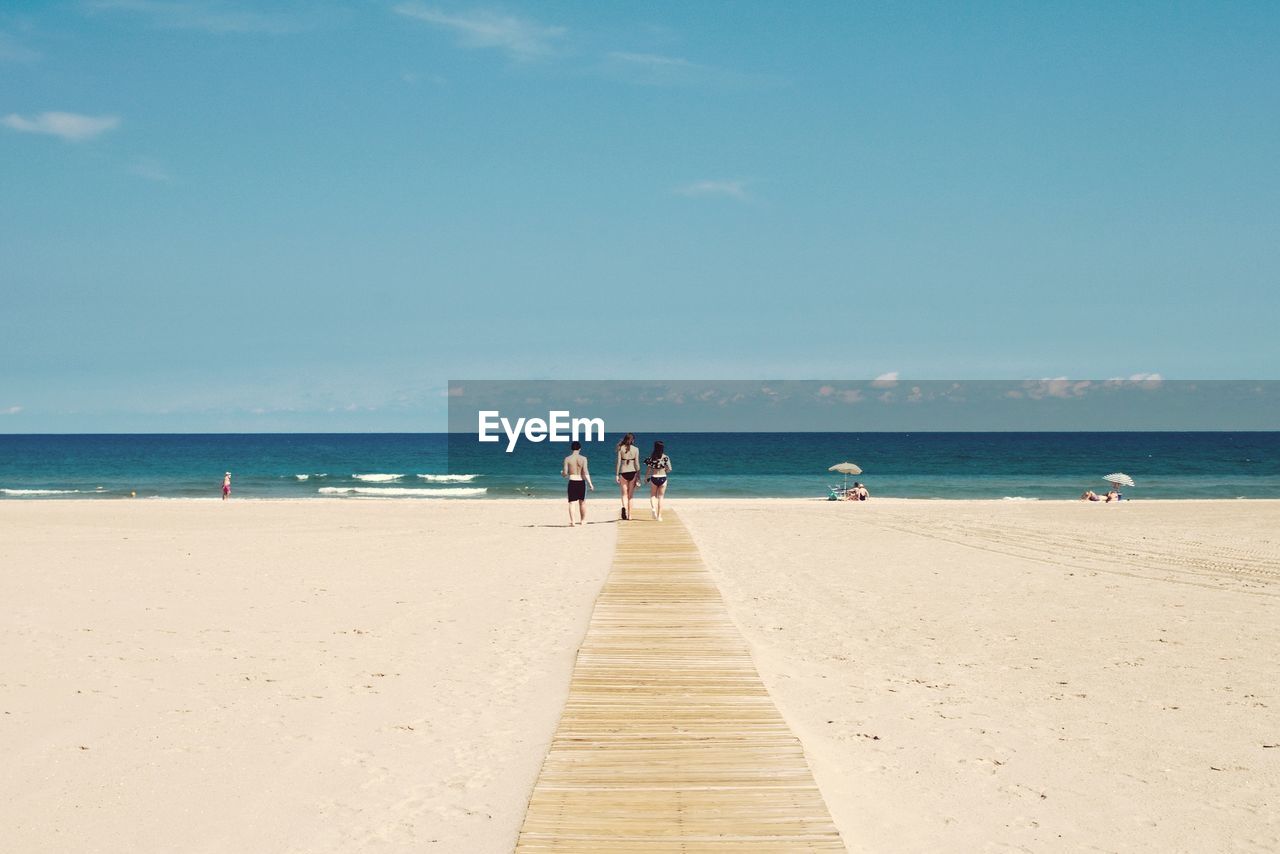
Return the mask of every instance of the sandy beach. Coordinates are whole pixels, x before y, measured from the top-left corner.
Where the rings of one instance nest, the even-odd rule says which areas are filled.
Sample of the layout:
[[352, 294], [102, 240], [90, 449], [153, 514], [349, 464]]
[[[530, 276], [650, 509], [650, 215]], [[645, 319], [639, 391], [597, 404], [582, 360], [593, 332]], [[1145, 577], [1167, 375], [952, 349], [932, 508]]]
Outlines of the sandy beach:
[[765, 684], [804, 744], [820, 788], [850, 850], [860, 852], [1001, 851], [1259, 852], [1280, 850], [1280, 667], [1275, 656], [1280, 640], [1280, 502], [1136, 502], [1108, 507], [1075, 502], [874, 502], [772, 506], [687, 501], [681, 509], [755, 654]]
[[[574, 655], [610, 563], [617, 527], [612, 521], [568, 530], [562, 502], [546, 501], [11, 501], [0, 503], [0, 746], [7, 759], [0, 790], [7, 849], [28, 852], [420, 851], [509, 852], [567, 691]], [[717, 581], [773, 698], [800, 740], [837, 826], [851, 851], [1273, 851], [1280, 847], [1280, 663], [1280, 501], [1132, 502], [1117, 506], [1040, 502], [678, 500], [673, 500]], [[602, 497], [589, 504], [599, 522], [615, 505]]]
[[7, 759], [0, 787], [7, 850], [29, 852], [200, 852], [509, 851], [563, 701], [576, 648], [610, 561], [615, 528], [608, 524], [572, 530], [528, 526], [561, 521], [559, 513], [495, 502], [315, 501], [8, 502], [0, 506], [0, 597], [6, 612], [0, 644], [0, 747]]

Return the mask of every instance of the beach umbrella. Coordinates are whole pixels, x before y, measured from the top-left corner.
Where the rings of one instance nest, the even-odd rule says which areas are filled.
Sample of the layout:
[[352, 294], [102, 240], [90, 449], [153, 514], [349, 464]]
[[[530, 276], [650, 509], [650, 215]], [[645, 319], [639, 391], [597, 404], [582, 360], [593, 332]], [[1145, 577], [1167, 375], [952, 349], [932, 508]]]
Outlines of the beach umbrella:
[[1135, 487], [1133, 479], [1127, 474], [1117, 472], [1105, 476], [1104, 480], [1115, 485], [1122, 485], [1130, 487]]
[[844, 488], [847, 492], [847, 477], [850, 475], [857, 475], [862, 474], [862, 469], [855, 464], [845, 461], [832, 466], [828, 470], [832, 472], [840, 473], [844, 475]]

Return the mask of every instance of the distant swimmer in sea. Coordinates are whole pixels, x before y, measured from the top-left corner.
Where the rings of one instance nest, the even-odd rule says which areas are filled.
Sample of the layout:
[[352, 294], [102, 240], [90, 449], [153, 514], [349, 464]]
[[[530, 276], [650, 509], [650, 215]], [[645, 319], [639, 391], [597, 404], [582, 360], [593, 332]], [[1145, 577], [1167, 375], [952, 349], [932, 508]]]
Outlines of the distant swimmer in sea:
[[621, 515], [621, 520], [629, 520], [631, 515], [633, 494], [638, 483], [640, 465], [639, 461], [638, 450], [634, 445], [635, 437], [633, 433], [627, 432], [618, 444], [616, 450], [615, 483], [620, 485], [622, 506]]
[[585, 499], [587, 487], [594, 491], [589, 471], [587, 458], [580, 454], [581, 442], [573, 441], [571, 445], [572, 453], [563, 460], [561, 476], [569, 479], [567, 490], [570, 526], [574, 526], [573, 503], [577, 502], [579, 509], [579, 525], [585, 524]]
[[229, 496], [231, 492], [231, 472], [226, 472], [222, 484], [222, 499], [226, 500]]
[[646, 469], [646, 479], [651, 485], [650, 505], [652, 517], [658, 521], [662, 521], [662, 504], [667, 486], [668, 477], [672, 469], [670, 458], [665, 454], [664, 443], [656, 440], [652, 452], [644, 462]]

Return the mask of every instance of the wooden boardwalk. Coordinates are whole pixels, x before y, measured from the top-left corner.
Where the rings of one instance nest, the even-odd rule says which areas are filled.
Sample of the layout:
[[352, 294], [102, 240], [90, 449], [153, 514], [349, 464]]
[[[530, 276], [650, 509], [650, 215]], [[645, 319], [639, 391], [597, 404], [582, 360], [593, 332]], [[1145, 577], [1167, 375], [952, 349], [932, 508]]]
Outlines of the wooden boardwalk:
[[[597, 603], [574, 669], [568, 701], [531, 797], [516, 852], [773, 852], [846, 851], [797, 742], [767, 694], [747, 649], [688, 533], [674, 513], [667, 511], [661, 524], [644, 519], [620, 524], [615, 562]], [[635, 502], [641, 516], [649, 516], [641, 501]]]

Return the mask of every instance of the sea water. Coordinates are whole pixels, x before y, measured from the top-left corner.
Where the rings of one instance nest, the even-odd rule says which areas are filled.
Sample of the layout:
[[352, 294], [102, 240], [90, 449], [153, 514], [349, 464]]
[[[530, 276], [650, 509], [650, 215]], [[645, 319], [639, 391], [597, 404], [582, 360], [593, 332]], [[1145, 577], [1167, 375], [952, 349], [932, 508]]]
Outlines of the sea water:
[[[1103, 475], [1121, 470], [1138, 481], [1126, 498], [1280, 498], [1280, 432], [940, 433], [673, 433], [638, 438], [642, 459], [656, 437], [664, 440], [674, 468], [669, 485], [670, 497], [823, 497], [846, 480], [826, 469], [837, 462], [852, 461], [865, 471], [857, 477], [876, 496], [917, 498], [1074, 499], [1085, 489], [1106, 490]], [[0, 435], [0, 500], [79, 498], [219, 498], [224, 471], [232, 471], [233, 498], [449, 499], [563, 496], [564, 485], [558, 471], [567, 447], [543, 442], [510, 455], [463, 435], [411, 434]], [[613, 446], [618, 436], [586, 446], [598, 499], [615, 497]]]

